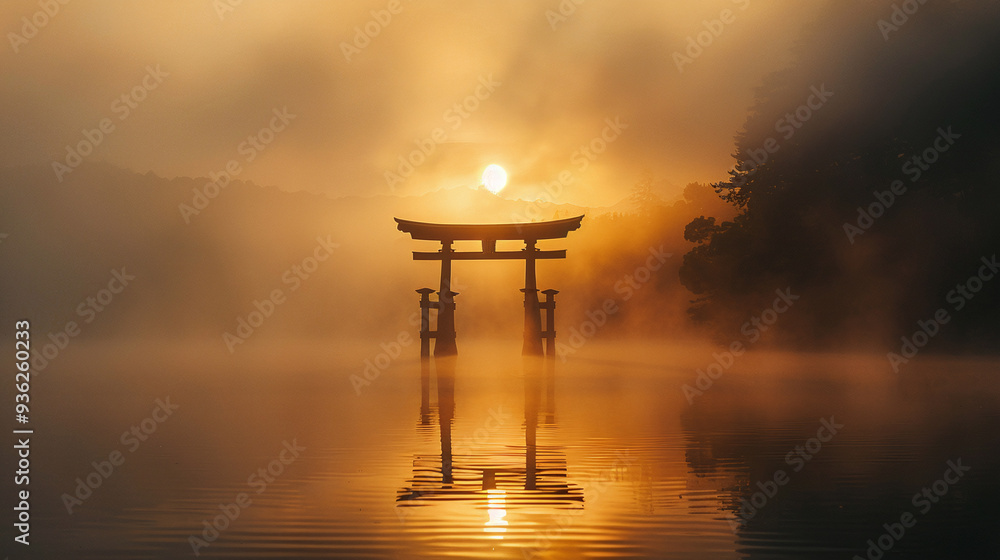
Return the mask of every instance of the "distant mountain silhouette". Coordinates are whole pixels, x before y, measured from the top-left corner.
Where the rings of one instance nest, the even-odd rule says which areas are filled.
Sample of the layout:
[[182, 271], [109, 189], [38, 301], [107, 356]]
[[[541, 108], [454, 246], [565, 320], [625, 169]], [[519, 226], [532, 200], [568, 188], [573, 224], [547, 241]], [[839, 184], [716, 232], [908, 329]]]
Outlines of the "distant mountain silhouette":
[[[412, 241], [395, 229], [394, 215], [426, 221], [479, 222], [510, 222], [526, 216], [587, 215], [583, 234], [570, 241], [570, 265], [543, 270], [542, 279], [559, 274], [559, 289], [576, 288], [576, 295], [560, 310], [565, 321], [574, 321], [574, 304], [581, 316], [594, 301], [613, 295], [617, 271], [630, 272], [643, 262], [650, 243], [636, 237], [636, 261], [601, 266], [607, 281], [579, 275], [589, 263], [611, 261], [600, 242], [610, 236], [595, 220], [635, 206], [631, 201], [603, 209], [506, 199], [477, 188], [457, 187], [409, 197], [388, 196], [332, 198], [321, 194], [285, 191], [238, 180], [216, 190], [206, 178], [163, 178], [150, 173], [140, 174], [102, 163], [85, 163], [61, 184], [46, 165], [0, 168], [0, 234], [0, 261], [8, 273], [3, 276], [0, 315], [31, 319], [40, 336], [61, 331], [69, 320], [79, 324], [87, 337], [132, 335], [160, 337], [218, 336], [236, 329], [238, 319], [246, 316], [278, 288], [287, 298], [266, 322], [270, 336], [325, 336], [399, 332], [415, 304], [414, 289], [433, 283], [437, 272], [411, 260], [410, 251], [434, 249]], [[121, 267], [135, 279], [105, 305], [87, 303], [87, 297], [97, 298]], [[338, 244], [332, 256], [309, 273], [295, 272], [323, 241]], [[484, 298], [492, 292], [474, 290], [458, 301], [495, 306], [496, 314], [512, 312], [506, 299], [494, 304]], [[485, 269], [459, 267], [457, 282], [487, 281], [497, 273], [482, 274]], [[519, 297], [515, 283], [499, 285], [504, 297]], [[502, 273], [514, 278], [524, 273], [507, 266]], [[663, 276], [677, 291], [676, 272]]]

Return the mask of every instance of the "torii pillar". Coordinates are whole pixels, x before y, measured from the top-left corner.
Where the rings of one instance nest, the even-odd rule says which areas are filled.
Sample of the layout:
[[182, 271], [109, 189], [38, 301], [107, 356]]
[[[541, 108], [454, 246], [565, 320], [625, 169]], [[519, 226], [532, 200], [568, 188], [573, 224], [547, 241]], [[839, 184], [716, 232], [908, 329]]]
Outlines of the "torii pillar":
[[455, 293], [451, 289], [451, 275], [453, 250], [451, 246], [454, 241], [448, 240], [442, 240], [441, 255], [441, 265], [440, 288], [438, 294], [439, 308], [437, 318], [437, 335], [434, 350], [435, 356], [445, 356], [457, 354], [456, 337], [454, 316], [455, 308], [454, 297]]
[[524, 325], [522, 355], [543, 355], [541, 332], [541, 315], [536, 282], [536, 239], [525, 239], [525, 288], [521, 290], [524, 294]]

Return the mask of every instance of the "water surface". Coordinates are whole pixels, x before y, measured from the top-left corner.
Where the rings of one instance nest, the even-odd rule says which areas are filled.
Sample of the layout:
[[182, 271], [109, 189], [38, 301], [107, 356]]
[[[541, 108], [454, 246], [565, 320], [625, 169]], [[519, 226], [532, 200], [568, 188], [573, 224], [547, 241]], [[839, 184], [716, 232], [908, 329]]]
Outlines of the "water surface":
[[[884, 558], [998, 558], [1000, 542], [997, 360], [920, 358], [896, 375], [881, 356], [759, 353], [744, 355], [690, 403], [682, 388], [713, 360], [711, 348], [591, 343], [567, 362], [522, 359], [517, 344], [464, 344], [457, 359], [423, 362], [405, 352], [367, 385], [350, 382], [380, 350], [377, 346], [288, 345], [273, 349], [249, 348], [231, 357], [211, 348], [130, 345], [76, 347], [36, 377], [32, 549], [38, 558], [171, 558], [200, 557], [259, 558], [850, 558], [861, 555], [909, 511], [915, 523], [898, 538], [882, 537], [891, 548]], [[62, 499], [116, 450], [125, 458], [70, 515]], [[124, 443], [121, 434], [155, 415], [156, 401], [168, 398], [177, 408], [137, 445]], [[935, 498], [914, 499], [926, 486]], [[963, 476], [945, 473], [958, 462]]]

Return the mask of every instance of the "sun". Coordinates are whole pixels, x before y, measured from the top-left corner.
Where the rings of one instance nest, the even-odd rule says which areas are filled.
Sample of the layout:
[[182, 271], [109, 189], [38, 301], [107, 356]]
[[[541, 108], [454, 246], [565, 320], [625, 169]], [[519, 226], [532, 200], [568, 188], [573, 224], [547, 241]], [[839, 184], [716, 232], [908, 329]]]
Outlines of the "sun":
[[483, 171], [482, 180], [483, 186], [493, 194], [497, 194], [505, 187], [507, 180], [507, 174], [503, 167], [496, 164], [491, 164]]

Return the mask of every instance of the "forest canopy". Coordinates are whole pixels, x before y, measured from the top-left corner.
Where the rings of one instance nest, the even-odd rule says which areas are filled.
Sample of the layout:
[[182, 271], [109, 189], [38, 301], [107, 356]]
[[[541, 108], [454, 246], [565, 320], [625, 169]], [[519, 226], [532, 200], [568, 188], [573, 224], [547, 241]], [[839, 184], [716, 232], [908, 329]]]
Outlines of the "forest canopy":
[[811, 38], [789, 69], [768, 76], [760, 86], [746, 122], [737, 135], [730, 179], [713, 185], [721, 197], [739, 211], [733, 219], [716, 223], [712, 216], [696, 217], [685, 229], [685, 238], [698, 244], [684, 256], [680, 280], [697, 297], [688, 313], [726, 336], [766, 305], [776, 289], [790, 288], [802, 298], [772, 331], [784, 341], [805, 344], [897, 345], [943, 308], [949, 319], [934, 335], [953, 344], [989, 345], [996, 337], [997, 287], [991, 285], [998, 245], [998, 188], [995, 168], [1000, 152], [996, 132], [1000, 94], [1000, 41], [996, 32], [999, 8], [995, 2], [928, 2], [903, 19], [882, 3], [832, 3], [822, 18], [802, 35]]

